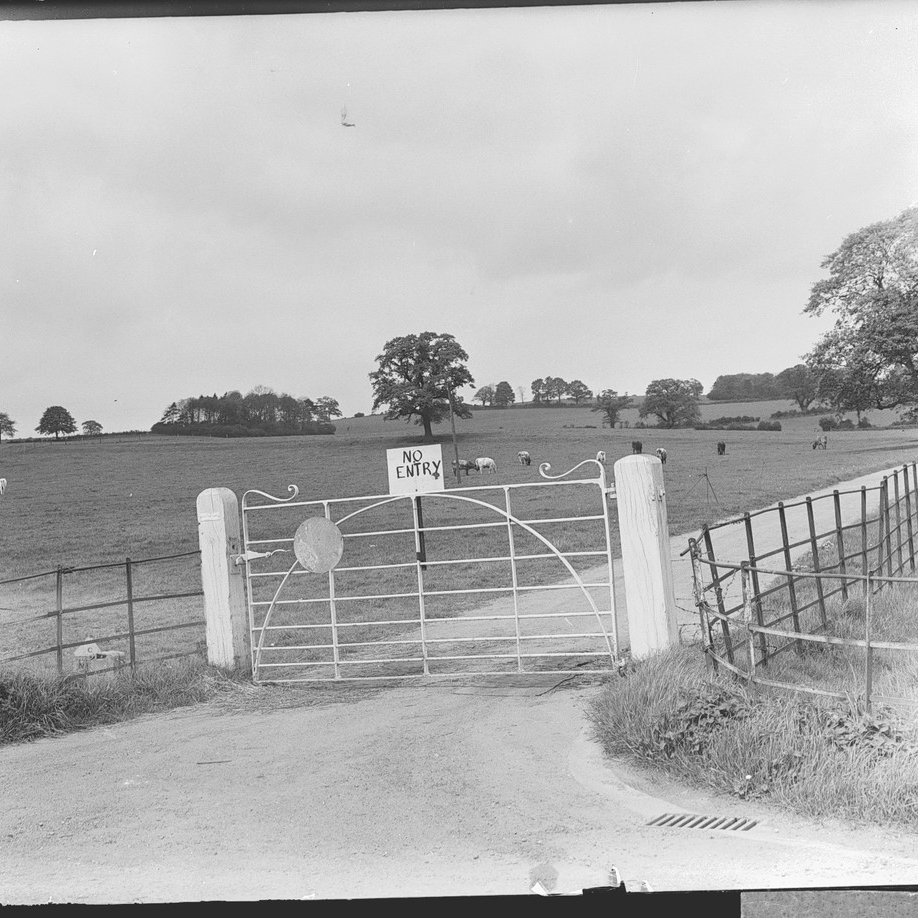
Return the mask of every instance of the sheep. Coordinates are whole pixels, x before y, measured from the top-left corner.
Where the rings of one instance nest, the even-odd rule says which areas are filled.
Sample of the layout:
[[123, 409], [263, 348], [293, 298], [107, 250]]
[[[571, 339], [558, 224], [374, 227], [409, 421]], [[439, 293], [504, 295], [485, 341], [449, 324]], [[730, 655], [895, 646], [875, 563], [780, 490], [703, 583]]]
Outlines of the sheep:
[[483, 474], [486, 469], [491, 473], [496, 473], [497, 469], [496, 461], [489, 457], [480, 457], [476, 459], [476, 464], [479, 474]]
[[667, 464], [666, 463], [667, 457], [667, 453], [666, 449], [662, 448], [657, 448], [655, 452], [658, 457], [663, 465]]
[[638, 440], [634, 440], [631, 445], [633, 454], [638, 454], [642, 453], [642, 442]]
[[717, 455], [721, 456], [725, 455], [726, 449], [726, 445], [724, 441], [718, 441], [717, 446]]
[[606, 462], [606, 455], [605, 451], [599, 450], [596, 455], [596, 461], [603, 464]]
[[[478, 470], [478, 467], [475, 461], [471, 460], [460, 459], [458, 465], [458, 471], [465, 471], [467, 477], [471, 470]], [[456, 460], [453, 460], [452, 464], [454, 472], [457, 470], [457, 465]]]
[[518, 452], [518, 457], [521, 465], [525, 466], [529, 466], [531, 463], [531, 457], [529, 451], [522, 450]]

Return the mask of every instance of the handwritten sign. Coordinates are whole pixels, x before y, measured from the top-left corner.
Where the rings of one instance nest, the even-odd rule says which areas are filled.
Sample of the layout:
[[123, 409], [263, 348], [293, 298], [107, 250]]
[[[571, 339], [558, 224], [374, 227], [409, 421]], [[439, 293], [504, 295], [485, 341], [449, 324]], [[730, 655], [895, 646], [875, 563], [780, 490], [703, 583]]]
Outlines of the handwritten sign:
[[445, 490], [442, 452], [440, 444], [435, 444], [418, 447], [391, 449], [387, 450], [387, 462], [390, 494], [411, 494]]

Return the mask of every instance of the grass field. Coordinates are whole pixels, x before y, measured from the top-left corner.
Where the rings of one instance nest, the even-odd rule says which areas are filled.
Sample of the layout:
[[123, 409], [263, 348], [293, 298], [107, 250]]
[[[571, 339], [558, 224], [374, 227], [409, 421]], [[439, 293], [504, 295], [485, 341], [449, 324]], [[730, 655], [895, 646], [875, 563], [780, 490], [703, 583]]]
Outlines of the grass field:
[[[94, 441], [0, 444], [0, 474], [10, 482], [0, 505], [0, 580], [64, 566], [79, 566], [172, 554], [197, 549], [196, 497], [205, 487], [228, 487], [240, 495], [252, 487], [281, 497], [292, 483], [299, 487], [301, 500], [387, 493], [386, 449], [421, 442], [420, 427], [367, 417], [338, 420], [336, 435], [290, 438], [229, 439], [168, 437], [109, 437]], [[641, 439], [648, 454], [660, 445], [669, 451], [665, 470], [670, 530], [674, 533], [861, 474], [914, 460], [917, 451], [914, 431], [881, 429], [830, 434], [827, 451], [811, 450], [816, 418], [789, 418], [780, 432], [739, 432], [600, 428], [600, 416], [583, 407], [475, 412], [473, 419], [457, 421], [461, 457], [493, 456], [499, 469], [496, 475], [462, 477], [462, 487], [539, 481], [538, 464], [549, 461], [553, 473], [563, 472], [604, 449], [610, 478], [614, 461], [631, 452], [631, 439]], [[139, 573], [135, 590], [168, 592], [200, 587], [195, 564], [185, 561]], [[122, 591], [123, 570], [114, 568], [107, 578], [89, 577], [77, 591], [84, 601], [101, 601]], [[706, 404], [706, 416], [745, 415], [764, 417], [789, 403]], [[531, 492], [526, 512], [536, 517], [554, 509], [544, 502], [558, 499], [558, 488]], [[30, 606], [53, 607], [53, 577], [35, 585]], [[447, 424], [435, 428], [447, 462], [453, 453]], [[94, 631], [96, 619], [72, 623], [71, 641]], [[533, 457], [532, 467], [521, 467], [515, 454], [525, 447]], [[16, 612], [20, 602], [0, 593], [0, 607]], [[727, 456], [717, 457], [715, 443], [722, 438], [727, 444]], [[566, 547], [576, 546], [575, 535], [558, 533]], [[707, 472], [716, 500], [700, 476]], [[182, 614], [178, 600], [168, 616]], [[161, 614], [151, 604], [149, 616]], [[612, 536], [617, 537], [613, 509]]]

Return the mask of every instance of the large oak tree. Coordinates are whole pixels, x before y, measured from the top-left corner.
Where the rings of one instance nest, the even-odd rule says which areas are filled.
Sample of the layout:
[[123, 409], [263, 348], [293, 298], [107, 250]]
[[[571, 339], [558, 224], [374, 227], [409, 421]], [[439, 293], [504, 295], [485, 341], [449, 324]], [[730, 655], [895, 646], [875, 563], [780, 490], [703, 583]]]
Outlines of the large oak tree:
[[470, 419], [471, 411], [456, 393], [463, 386], [472, 385], [474, 381], [465, 364], [469, 357], [452, 335], [427, 331], [419, 334], [396, 337], [386, 343], [382, 354], [376, 357], [380, 369], [369, 374], [374, 394], [373, 410], [386, 405], [385, 419], [405, 418], [423, 426], [425, 439], [432, 439], [432, 424], [439, 422], [449, 415], [451, 393], [455, 416]]
[[821, 266], [829, 272], [828, 277], [814, 284], [805, 312], [817, 316], [827, 313], [835, 315], [835, 324], [818, 342], [805, 359], [817, 377], [828, 377], [822, 389], [844, 399], [844, 387], [839, 388], [838, 380], [857, 383], [847, 387], [863, 410], [863, 393], [868, 392], [873, 407], [918, 406], [918, 208], [916, 204], [893, 219], [869, 225], [847, 236], [837, 250], [825, 258]]

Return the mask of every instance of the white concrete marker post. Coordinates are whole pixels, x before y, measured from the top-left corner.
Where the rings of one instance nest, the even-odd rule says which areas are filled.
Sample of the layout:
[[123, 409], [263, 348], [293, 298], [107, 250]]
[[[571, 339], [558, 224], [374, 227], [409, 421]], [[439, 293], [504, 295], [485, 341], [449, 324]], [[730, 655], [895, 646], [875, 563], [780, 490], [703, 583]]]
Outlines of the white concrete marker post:
[[658, 458], [635, 453], [618, 460], [614, 465], [614, 478], [616, 489], [631, 655], [636, 660], [679, 643], [679, 638], [674, 591], [662, 464]]
[[197, 499], [197, 509], [202, 578], [205, 607], [207, 654], [209, 664], [232, 669], [247, 661], [249, 636], [242, 567], [235, 564], [235, 556], [241, 555], [240, 524], [238, 500], [233, 492], [226, 488], [210, 488], [200, 493]]

